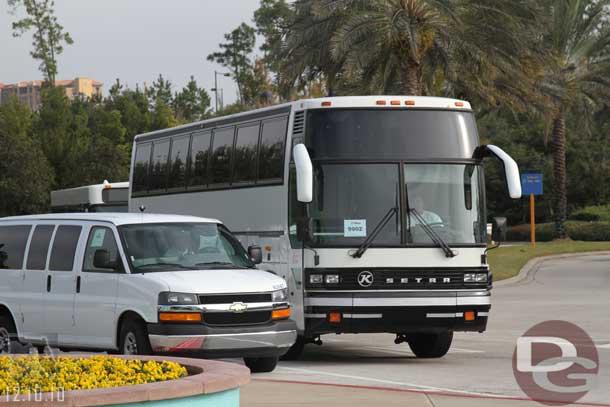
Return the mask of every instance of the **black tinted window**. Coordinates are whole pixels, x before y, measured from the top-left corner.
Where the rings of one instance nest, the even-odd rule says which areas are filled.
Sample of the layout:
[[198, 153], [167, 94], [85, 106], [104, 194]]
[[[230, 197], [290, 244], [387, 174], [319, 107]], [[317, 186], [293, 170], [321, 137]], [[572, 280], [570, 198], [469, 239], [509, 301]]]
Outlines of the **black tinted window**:
[[234, 127], [230, 127], [214, 131], [213, 148], [211, 168], [211, 183], [229, 183], [231, 180], [231, 158], [233, 149]]
[[65, 225], [58, 227], [53, 243], [49, 267], [50, 270], [57, 271], [72, 271], [74, 262], [75, 253], [82, 227], [78, 226]]
[[281, 118], [263, 122], [263, 126], [259, 156], [259, 165], [258, 180], [281, 179], [283, 176], [284, 149], [287, 126], [287, 118]]
[[171, 164], [168, 188], [186, 188], [186, 178], [187, 160], [190, 138], [190, 136], [182, 136], [172, 139], [171, 158], [170, 162]]
[[0, 269], [21, 269], [23, 265], [24, 254], [27, 241], [31, 227], [30, 225], [20, 225], [16, 226], [0, 226]]
[[116, 262], [116, 264], [120, 264], [121, 260], [119, 254], [115, 238], [112, 229], [105, 227], [93, 227], [90, 232], [85, 253], [83, 265], [83, 271], [98, 272], [110, 272], [120, 270], [120, 266], [115, 269], [109, 268], [101, 268], [99, 269], [94, 266], [94, 260], [95, 254], [99, 249], [107, 252], [109, 260]]
[[29, 270], [44, 270], [46, 265], [47, 256], [52, 235], [54, 229], [54, 225], [40, 225], [35, 228], [30, 244], [28, 255], [26, 268]]
[[209, 157], [209, 153], [211, 138], [211, 131], [195, 134], [193, 135], [190, 159], [190, 163], [189, 186], [200, 186], [207, 185], [208, 181], [207, 172]]
[[151, 164], [151, 169], [149, 187], [150, 190], [158, 190], [167, 188], [168, 176], [168, 160], [169, 156], [170, 140], [153, 143], [153, 150]]
[[258, 124], [238, 128], [234, 156], [234, 169], [233, 182], [254, 182], [256, 178], [256, 174], [257, 152], [259, 133], [260, 124]]
[[133, 184], [132, 188], [133, 192], [145, 192], [148, 188], [148, 183], [149, 167], [151, 148], [151, 143], [136, 145], [136, 151], [134, 163], [133, 176], [132, 180]]

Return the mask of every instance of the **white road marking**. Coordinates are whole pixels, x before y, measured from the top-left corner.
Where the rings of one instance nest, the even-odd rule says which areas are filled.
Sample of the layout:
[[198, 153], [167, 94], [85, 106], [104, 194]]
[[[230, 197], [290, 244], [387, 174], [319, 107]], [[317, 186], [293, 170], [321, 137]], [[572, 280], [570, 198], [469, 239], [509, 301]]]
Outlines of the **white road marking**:
[[408, 390], [422, 390], [460, 394], [489, 397], [492, 396], [514, 399], [519, 399], [517, 397], [499, 394], [474, 392], [469, 391], [443, 388], [439, 387], [420, 385], [412, 383], [392, 381], [361, 376], [349, 375], [299, 368], [291, 368], [282, 366], [278, 366], [275, 370], [283, 370], [309, 374], [314, 374], [335, 377], [346, 379], [352, 379], [364, 381], [380, 383], [401, 386], [408, 387]]

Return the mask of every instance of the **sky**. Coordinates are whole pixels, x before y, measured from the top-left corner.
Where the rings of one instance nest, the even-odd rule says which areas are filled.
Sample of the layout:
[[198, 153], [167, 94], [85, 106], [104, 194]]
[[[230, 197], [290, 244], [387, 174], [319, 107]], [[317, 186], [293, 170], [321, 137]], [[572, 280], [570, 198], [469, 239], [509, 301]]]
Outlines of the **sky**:
[[[72, 79], [76, 77], [89, 77], [102, 82], [105, 95], [117, 78], [132, 88], [137, 84], [151, 83], [161, 74], [172, 82], [175, 91], [182, 88], [193, 74], [200, 87], [205, 87], [213, 101], [214, 70], [224, 71], [222, 67], [206, 60], [207, 55], [218, 50], [218, 44], [224, 41], [223, 34], [228, 33], [244, 21], [253, 26], [252, 19], [253, 13], [259, 4], [259, 0], [55, 0], [55, 13], [63, 27], [72, 37], [74, 44], [66, 47], [58, 59], [58, 79]], [[31, 35], [13, 39], [11, 25], [21, 14], [11, 15], [6, 0], [0, 0], [0, 81], [5, 84], [38, 79], [43, 79], [36, 62], [30, 57]], [[219, 88], [223, 88], [225, 105], [236, 100], [236, 88], [230, 78], [219, 76]]]

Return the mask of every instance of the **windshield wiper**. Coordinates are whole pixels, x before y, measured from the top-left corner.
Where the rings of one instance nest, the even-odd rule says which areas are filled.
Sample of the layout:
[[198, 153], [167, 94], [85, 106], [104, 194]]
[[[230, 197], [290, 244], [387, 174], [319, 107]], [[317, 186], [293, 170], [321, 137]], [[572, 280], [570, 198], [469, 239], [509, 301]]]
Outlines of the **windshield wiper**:
[[167, 263], [161, 262], [163, 263], [152, 263], [139, 266], [135, 267], [136, 269], [140, 269], [159, 266], [164, 267], [176, 267], [181, 269], [196, 270], [192, 267], [186, 266], [181, 264], [173, 263]]
[[386, 225], [392, 217], [394, 215], [397, 213], [397, 207], [392, 207], [384, 216], [375, 227], [372, 232], [363, 242], [354, 253], [348, 253], [354, 258], [361, 258], [362, 256], [370, 246], [381, 231]]
[[244, 269], [248, 267], [241, 266], [228, 262], [221, 262], [215, 261], [213, 262], [207, 262], [197, 263], [194, 265], [199, 267], [204, 266], [229, 266], [232, 268]]
[[448, 245], [434, 230], [424, 219], [422, 215], [414, 208], [409, 208], [409, 212], [413, 214], [420, 224], [422, 228], [429, 236], [444, 252], [446, 256], [451, 258], [456, 256], [456, 252], [453, 251]]

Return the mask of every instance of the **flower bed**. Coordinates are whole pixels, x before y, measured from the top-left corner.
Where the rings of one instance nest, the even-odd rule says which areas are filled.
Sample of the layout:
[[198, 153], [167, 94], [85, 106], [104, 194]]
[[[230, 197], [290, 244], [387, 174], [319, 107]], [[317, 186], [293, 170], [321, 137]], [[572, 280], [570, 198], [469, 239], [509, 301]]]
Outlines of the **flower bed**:
[[[218, 406], [238, 407], [240, 387], [250, 382], [249, 368], [241, 365], [211, 360], [157, 356], [108, 356], [63, 354], [57, 358], [29, 355], [0, 357], [0, 386], [4, 386], [4, 393], [0, 397], [0, 406], [17, 402], [27, 402], [23, 405], [74, 407], [78, 406], [181, 407], [189, 406], [206, 407]], [[55, 387], [64, 382], [65, 387]], [[16, 385], [16, 391], [9, 390]]]
[[58, 391], [60, 389], [64, 391], [115, 387], [156, 382], [176, 379], [187, 376], [186, 368], [174, 362], [158, 361], [127, 360], [108, 356], [95, 356], [83, 358], [24, 356], [17, 357], [0, 356], [0, 394], [22, 394]]

